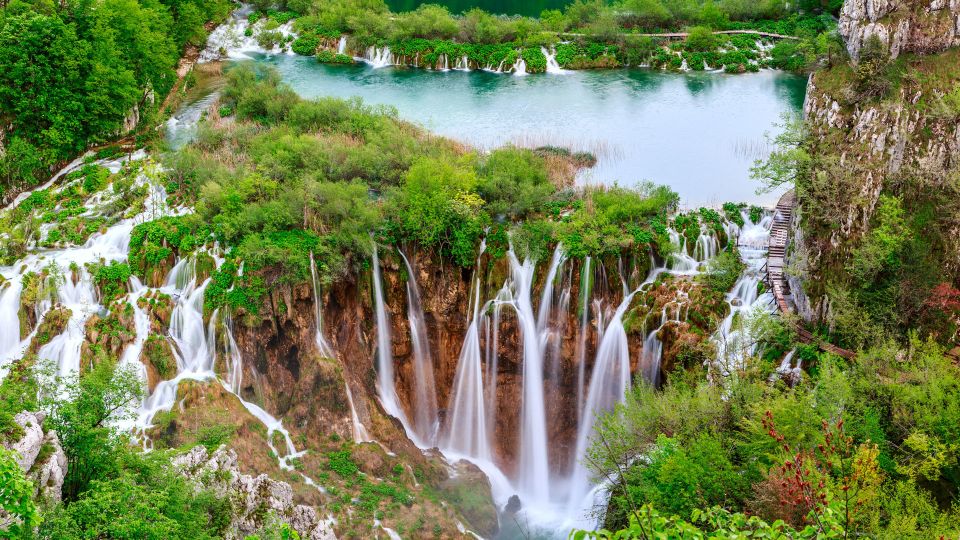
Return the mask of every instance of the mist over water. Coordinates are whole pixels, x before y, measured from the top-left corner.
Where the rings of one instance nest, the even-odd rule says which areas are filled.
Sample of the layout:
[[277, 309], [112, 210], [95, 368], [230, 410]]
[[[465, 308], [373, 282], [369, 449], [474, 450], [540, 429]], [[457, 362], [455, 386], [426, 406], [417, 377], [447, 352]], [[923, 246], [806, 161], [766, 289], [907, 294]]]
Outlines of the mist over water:
[[276, 66], [285, 81], [303, 96], [361, 97], [366, 103], [394, 106], [401, 118], [417, 122], [431, 131], [486, 149], [510, 143], [526, 146], [554, 145], [592, 152], [599, 158], [597, 166], [583, 174], [580, 182], [630, 186], [645, 180], [668, 185], [680, 194], [683, 206], [715, 205], [729, 200], [772, 205], [779, 194], [756, 195], [758, 183], [750, 179], [749, 167], [770, 150], [763, 133], [774, 132], [784, 113], [801, 111], [806, 81], [804, 77], [773, 71], [731, 75], [719, 73], [669, 73], [640, 69], [577, 71], [519, 77], [476, 70], [469, 72], [453, 70], [443, 72], [389, 67], [376, 69], [366, 65], [334, 66], [320, 64], [310, 57], [252, 55], [257, 62]]

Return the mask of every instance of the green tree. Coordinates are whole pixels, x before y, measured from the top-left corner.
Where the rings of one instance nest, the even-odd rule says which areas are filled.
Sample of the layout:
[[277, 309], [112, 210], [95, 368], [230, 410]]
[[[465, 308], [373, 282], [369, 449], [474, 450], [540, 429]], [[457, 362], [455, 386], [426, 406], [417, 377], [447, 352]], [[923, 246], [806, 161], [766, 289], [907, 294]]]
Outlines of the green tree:
[[41, 373], [42, 398], [41, 408], [48, 412], [47, 422], [57, 433], [64, 448], [68, 463], [63, 489], [63, 498], [68, 501], [75, 500], [90, 487], [91, 482], [99, 478], [107, 478], [118, 472], [117, 446], [125, 444], [125, 438], [116, 433], [113, 423], [131, 418], [135, 413], [134, 406], [140, 403], [143, 395], [142, 385], [136, 371], [131, 368], [116, 368], [108, 362], [102, 362], [81, 377], [73, 375], [64, 378], [52, 374], [53, 370], [47, 366]]
[[40, 520], [39, 514], [33, 499], [34, 488], [33, 483], [26, 479], [23, 471], [17, 462], [14, 453], [0, 446], [0, 509], [5, 514], [0, 516], [0, 538], [19, 538], [27, 536], [30, 531], [39, 524]]

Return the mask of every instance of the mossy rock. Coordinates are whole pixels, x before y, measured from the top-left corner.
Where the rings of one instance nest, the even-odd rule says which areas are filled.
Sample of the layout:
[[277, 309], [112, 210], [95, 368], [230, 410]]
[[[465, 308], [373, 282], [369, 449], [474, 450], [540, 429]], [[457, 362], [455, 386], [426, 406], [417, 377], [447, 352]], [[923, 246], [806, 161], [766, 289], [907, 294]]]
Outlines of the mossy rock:
[[45, 314], [43, 319], [28, 348], [28, 352], [35, 353], [43, 346], [50, 342], [53, 338], [63, 333], [72, 315], [72, 311], [65, 307], [59, 305], [52, 308]]
[[166, 337], [152, 332], [144, 343], [140, 360], [147, 367], [148, 385], [151, 393], [160, 381], [169, 380], [177, 374], [177, 363], [171, 345]]

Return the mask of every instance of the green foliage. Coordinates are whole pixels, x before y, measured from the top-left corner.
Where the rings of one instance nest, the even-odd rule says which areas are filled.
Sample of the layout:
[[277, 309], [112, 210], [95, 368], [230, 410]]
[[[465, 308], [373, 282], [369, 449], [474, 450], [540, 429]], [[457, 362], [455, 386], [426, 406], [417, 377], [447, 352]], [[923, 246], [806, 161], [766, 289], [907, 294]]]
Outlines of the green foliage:
[[129, 264], [111, 260], [110, 264], [95, 263], [91, 265], [90, 270], [94, 282], [100, 292], [101, 300], [104, 305], [109, 305], [114, 300], [127, 293], [127, 284], [132, 273]]
[[326, 50], [322, 50], [316, 53], [317, 61], [323, 63], [336, 64], [349, 65], [354, 63], [353, 58], [345, 54], [336, 53]]
[[702, 26], [697, 26], [690, 29], [684, 44], [686, 50], [690, 51], [707, 52], [715, 50], [718, 45], [717, 39], [710, 28]]
[[768, 523], [756, 516], [749, 516], [742, 513], [733, 513], [719, 506], [706, 509], [694, 509], [689, 522], [676, 515], [668, 517], [660, 513], [648, 504], [631, 513], [628, 525], [617, 531], [602, 530], [598, 531], [573, 530], [568, 537], [572, 540], [622, 540], [636, 538], [679, 538], [695, 540], [740, 538], [807, 539], [843, 538], [844, 534], [840, 524], [839, 516], [831, 514], [823, 519], [820, 526], [807, 526], [800, 530], [796, 530], [780, 520]]
[[47, 173], [46, 168], [79, 152], [90, 144], [111, 136], [121, 128], [123, 120], [135, 105], [142, 104], [141, 118], [152, 118], [153, 111], [143, 97], [148, 88], [162, 97], [173, 86], [180, 51], [186, 43], [202, 44], [206, 36], [203, 23], [226, 15], [231, 6], [223, 0], [182, 0], [167, 3], [124, 0], [107, 0], [94, 8], [91, 4], [78, 5], [73, 9], [57, 9], [39, 4], [16, 3], [4, 6], [0, 18], [0, 113], [13, 128], [7, 131], [7, 151], [0, 160], [0, 185], [18, 190], [32, 186]]
[[327, 453], [327, 468], [336, 473], [343, 479], [349, 479], [357, 476], [359, 470], [355, 462], [353, 461], [349, 450], [341, 450]]
[[742, 228], [745, 223], [743, 218], [742, 211], [745, 205], [729, 202], [725, 202], [722, 207], [726, 219]]
[[33, 500], [34, 484], [26, 479], [23, 471], [17, 462], [15, 453], [0, 446], [0, 503], [0, 510], [4, 511], [5, 529], [0, 535], [5, 538], [14, 538], [27, 537], [40, 522], [40, 516]]
[[484, 202], [476, 192], [477, 177], [474, 171], [463, 164], [453, 164], [444, 161], [423, 159], [413, 164], [408, 172], [405, 184], [396, 198], [397, 212], [396, 217], [405, 234], [425, 246], [437, 248], [440, 252], [452, 255], [456, 263], [462, 266], [471, 266], [476, 255], [476, 248], [483, 230], [485, 215], [481, 211]]
[[723, 251], [711, 259], [707, 266], [707, 271], [699, 276], [703, 283], [712, 289], [719, 292], [727, 292], [731, 290], [742, 274], [746, 266], [741, 260], [736, 250], [731, 251]]
[[548, 178], [543, 159], [530, 150], [508, 147], [495, 150], [480, 163], [478, 168], [479, 180], [477, 191], [485, 202], [487, 211], [494, 216], [502, 216], [512, 220], [529, 213], [539, 211], [555, 190]]
[[44, 371], [41, 386], [57, 393], [45, 393], [41, 406], [48, 414], [46, 421], [49, 426], [56, 431], [67, 455], [67, 472], [64, 480], [63, 493], [64, 500], [73, 501], [90, 488], [93, 481], [115, 475], [122, 467], [118, 450], [118, 441], [111, 423], [130, 418], [135, 414], [135, 408], [141, 401], [143, 393], [137, 372], [131, 368], [116, 368], [109, 362], [100, 362], [82, 377], [61, 378]]
[[176, 373], [176, 362], [166, 338], [156, 334], [150, 334], [144, 343], [143, 348], [143, 353], [156, 370], [161, 380], [167, 380], [173, 377]]
[[[960, 517], [949, 501], [936, 509], [935, 494], [955, 491], [958, 449], [951, 441], [960, 427], [960, 371], [933, 342], [913, 340], [910, 344], [906, 361], [887, 345], [860, 354], [855, 362], [847, 363], [817, 352], [815, 347], [798, 347], [796, 354], [807, 365], [814, 365], [795, 387], [770, 383], [774, 365], [759, 355], [744, 355], [743, 364], [721, 389], [694, 374], [675, 374], [660, 391], [641, 384], [629, 390], [624, 404], [597, 420], [596, 436], [585, 460], [594, 472], [612, 481], [606, 528], [620, 533], [599, 532], [600, 538], [629, 537], [638, 533], [633, 516], [647, 504], [679, 516], [689, 515], [698, 528], [690, 537], [719, 537], [743, 531], [747, 518], [727, 514], [722, 523], [701, 521], [707, 508], [718, 503], [730, 511], [754, 514], [752, 527], [776, 526], [789, 537], [869, 536], [883, 538], [951, 535], [960, 529]], [[791, 347], [789, 338], [774, 357]], [[904, 519], [904, 511], [917, 519]], [[651, 527], [655, 519], [642, 522]]]
[[320, 44], [319, 38], [308, 35], [301, 36], [292, 42], [291, 49], [294, 53], [305, 56], [310, 56], [317, 52], [316, 51]]
[[206, 226], [199, 224], [195, 216], [168, 216], [136, 225], [131, 233], [128, 260], [132, 272], [142, 279], [146, 278], [152, 271], [173, 256], [186, 256], [199, 246], [209, 233]]
[[[807, 137], [807, 132], [802, 118], [798, 115], [784, 117], [783, 123], [778, 126], [782, 131], [772, 139], [774, 150], [766, 160], [757, 160], [751, 170], [751, 176], [763, 184], [763, 190], [770, 191], [782, 185], [796, 185], [798, 181], [809, 173], [811, 162], [811, 158], [804, 145]], [[753, 210], [751, 210], [751, 220], [753, 215]]]

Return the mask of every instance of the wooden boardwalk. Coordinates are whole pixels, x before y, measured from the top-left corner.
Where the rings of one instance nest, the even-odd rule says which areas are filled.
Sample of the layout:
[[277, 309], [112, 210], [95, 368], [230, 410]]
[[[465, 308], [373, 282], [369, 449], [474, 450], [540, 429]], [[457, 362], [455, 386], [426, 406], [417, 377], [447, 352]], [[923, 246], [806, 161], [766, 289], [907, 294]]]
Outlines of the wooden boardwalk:
[[[792, 307], [788, 300], [790, 292], [785, 271], [786, 258], [793, 215], [793, 211], [796, 205], [796, 193], [792, 190], [786, 193], [781, 197], [776, 206], [769, 238], [766, 269], [766, 283], [771, 290], [779, 311], [785, 314], [792, 313]], [[794, 326], [799, 339], [805, 343], [816, 343], [820, 349], [848, 359], [855, 358], [855, 353], [826, 342], [811, 333], [797, 321]]]

